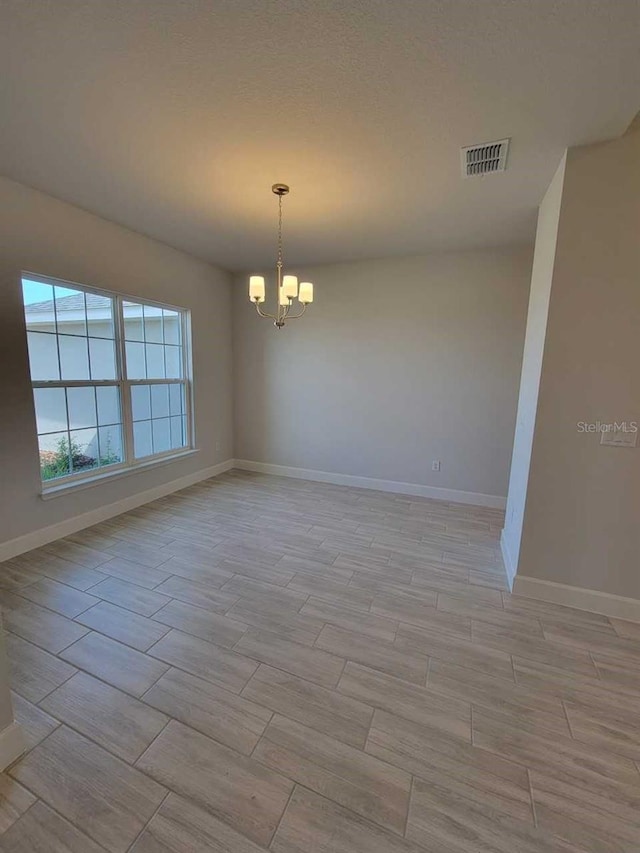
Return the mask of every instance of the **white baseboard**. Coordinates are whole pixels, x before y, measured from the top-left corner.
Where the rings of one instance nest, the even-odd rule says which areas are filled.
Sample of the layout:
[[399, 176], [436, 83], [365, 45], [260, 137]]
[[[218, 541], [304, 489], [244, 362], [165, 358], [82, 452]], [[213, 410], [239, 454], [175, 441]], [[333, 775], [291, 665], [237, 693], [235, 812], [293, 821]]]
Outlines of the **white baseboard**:
[[135, 508], [204, 480], [209, 479], [227, 471], [234, 467], [234, 460], [230, 459], [223, 462], [141, 492], [82, 514], [74, 516], [59, 523], [45, 527], [0, 544], [0, 562], [69, 535]]
[[516, 575], [513, 587], [514, 594], [617, 618], [636, 622], [640, 622], [640, 600], [606, 593], [599, 591], [562, 584], [520, 575]]
[[17, 722], [13, 722], [0, 732], [0, 771], [4, 770], [21, 756], [25, 750], [25, 742], [23, 732], [21, 727]]
[[507, 578], [509, 589], [513, 591], [514, 580], [516, 576], [517, 567], [510, 552], [505, 536], [504, 528], [501, 532], [500, 543], [500, 547]]
[[506, 505], [505, 497], [418, 484], [401, 482], [344, 474], [291, 467], [239, 459], [235, 459], [235, 468], [262, 473], [328, 483], [429, 498], [443, 501], [473, 505], [499, 509], [504, 509]]
[[275, 475], [429, 498], [450, 502], [504, 509], [506, 501], [504, 497], [430, 486], [276, 465], [246, 460], [231, 459], [96, 509], [70, 518], [56, 524], [48, 526], [0, 544], [0, 562], [69, 535], [206, 479], [212, 478], [233, 468]]

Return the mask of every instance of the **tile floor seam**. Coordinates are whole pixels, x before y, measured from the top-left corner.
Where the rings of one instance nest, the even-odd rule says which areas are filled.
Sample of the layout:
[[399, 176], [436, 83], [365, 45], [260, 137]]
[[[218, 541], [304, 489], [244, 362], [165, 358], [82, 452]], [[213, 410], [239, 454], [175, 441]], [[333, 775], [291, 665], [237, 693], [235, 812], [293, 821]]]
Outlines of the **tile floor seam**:
[[[62, 658], [59, 658], [60, 661], [76, 669], [76, 672], [69, 676], [63, 681], [42, 697], [36, 702], [30, 700], [23, 696], [23, 698], [40, 708], [40, 703], [50, 696], [54, 692], [63, 686], [79, 673], [87, 675], [107, 686], [120, 691], [133, 698], [141, 698], [129, 693], [125, 690], [112, 684], [101, 677], [88, 670], [86, 670], [76, 664], [72, 664]], [[41, 708], [42, 712], [45, 709]]]
[[[53, 729], [37, 744], [29, 752], [38, 747], [42, 744], [61, 727], [65, 727], [86, 740], [90, 742], [95, 746], [107, 753], [112, 757], [135, 769], [135, 764], [146, 750], [146, 746], [141, 754], [132, 760], [128, 759], [115, 752], [108, 746], [96, 740], [93, 736], [82, 730], [72, 723], [62, 720], [58, 720], [50, 713], [41, 709], [59, 723], [54, 729]], [[164, 714], [167, 719], [162, 728], [148, 745], [149, 746], [174, 718], [169, 715]], [[153, 706], [147, 706], [155, 710]]]
[[172, 793], [175, 797], [175, 792], [168, 788], [167, 787], [167, 792], [158, 806], [147, 822], [144, 825], [132, 842], [126, 849], [125, 853], [130, 853], [137, 842], [148, 827], [151, 822], [156, 816], [165, 802]]
[[[19, 817], [23, 817], [39, 802], [54, 813], [66, 823], [70, 825], [85, 838], [105, 853], [111, 853], [105, 846], [98, 842], [91, 836], [61, 812], [41, 797], [36, 795], [24, 782], [19, 782], [36, 798], [27, 811]], [[3, 833], [0, 833], [0, 841], [2, 838]]]
[[[63, 613], [47, 605], [26, 597], [21, 594], [21, 590], [2, 590], [20, 597], [26, 603], [34, 605], [43, 609], [50, 613], [73, 622], [78, 615], [82, 615], [87, 610], [96, 605], [101, 599], [91, 604], [84, 610], [72, 616]], [[35, 581], [31, 586], [36, 584], [43, 580], [53, 580], [45, 576], [40, 576], [39, 580]], [[85, 591], [77, 590], [76, 588], [69, 586], [68, 589], [85, 594]], [[12, 608], [6, 612], [10, 612], [19, 608]], [[57, 580], [56, 583], [62, 583]], [[0, 564], [1, 569], [2, 563]]]
[[[24, 696], [14, 687], [11, 688], [21, 695], [24, 700], [29, 702], [37, 707], [41, 707], [39, 703], [48, 697], [60, 687], [67, 683], [72, 678], [76, 675], [78, 671], [82, 671], [77, 668], [75, 672], [65, 678], [64, 681], [54, 687], [44, 695], [36, 702]], [[67, 664], [72, 667], [75, 665]], [[66, 660], [62, 662], [67, 663]]]
[[[55, 657], [59, 657], [61, 652], [65, 651], [92, 631], [92, 629], [87, 628], [85, 632], [67, 645], [55, 652], [41, 645], [31, 638], [24, 637], [15, 631], [9, 630], [6, 626], [2, 629], [18, 637], [22, 640], [31, 644], [41, 650]], [[85, 627], [78, 624], [78, 627]]]
[[281, 815], [275, 828], [266, 846], [267, 850], [271, 849], [271, 847], [290, 804], [296, 790], [298, 784], [294, 780], [293, 786]]
[[424, 686], [425, 688], [429, 686], [429, 678], [431, 669], [432, 657], [428, 655], [427, 662], [426, 672]]
[[569, 714], [566, 705], [566, 700], [561, 699], [561, 703], [568, 729], [569, 735], [572, 739], [578, 740], [575, 735], [572, 727]]
[[[87, 595], [96, 598], [93, 594], [88, 592], [88, 590], [82, 590], [58, 580], [51, 578], [46, 575], [39, 575], [36, 579], [18, 589], [8, 589], [2, 588], [4, 592], [8, 592], [18, 596], [31, 604], [35, 604], [43, 609], [62, 617], [73, 620], [77, 616], [81, 616], [84, 612], [90, 608], [95, 606], [98, 602], [94, 602], [74, 616], [68, 616], [67, 614], [55, 609], [32, 598], [28, 598], [22, 594], [22, 590], [29, 589], [44, 581], [50, 581], [61, 585], [74, 592], [78, 592], [82, 595]], [[100, 584], [102, 581], [98, 581]]]
[[411, 804], [415, 779], [415, 775], [411, 773], [410, 782], [410, 786], [409, 793], [407, 801], [407, 809], [404, 824], [404, 829], [402, 835], [403, 839], [407, 837], [407, 833], [409, 822], [409, 817], [411, 808]]
[[532, 817], [534, 826], [538, 827], [539, 826], [535, 804], [535, 799], [533, 791], [533, 786], [531, 776], [531, 772], [528, 767], [526, 770], [528, 781], [530, 800], [532, 813]]

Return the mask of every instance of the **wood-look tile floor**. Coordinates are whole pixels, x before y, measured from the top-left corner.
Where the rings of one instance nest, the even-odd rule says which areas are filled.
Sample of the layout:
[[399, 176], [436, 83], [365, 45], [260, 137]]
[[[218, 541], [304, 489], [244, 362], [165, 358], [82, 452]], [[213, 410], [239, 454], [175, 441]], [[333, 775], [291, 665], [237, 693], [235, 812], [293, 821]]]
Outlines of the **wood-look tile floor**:
[[509, 595], [498, 551], [500, 511], [233, 471], [0, 565], [0, 592], [17, 717], [24, 727], [29, 751], [0, 778], [0, 850], [6, 853], [260, 853], [638, 853], [640, 849], [640, 631], [637, 625]]

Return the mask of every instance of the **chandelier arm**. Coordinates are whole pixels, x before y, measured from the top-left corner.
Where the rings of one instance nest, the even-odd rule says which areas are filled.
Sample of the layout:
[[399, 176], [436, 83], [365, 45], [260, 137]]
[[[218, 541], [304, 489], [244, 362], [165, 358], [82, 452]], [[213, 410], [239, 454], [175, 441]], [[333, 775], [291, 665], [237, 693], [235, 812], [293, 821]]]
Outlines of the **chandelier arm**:
[[303, 306], [299, 313], [295, 314], [287, 314], [286, 319], [291, 320], [300, 318], [305, 312], [307, 305], [306, 303], [303, 303]]
[[262, 317], [274, 320], [278, 319], [276, 315], [267, 312], [263, 312], [260, 308], [259, 303], [254, 303], [258, 314]]

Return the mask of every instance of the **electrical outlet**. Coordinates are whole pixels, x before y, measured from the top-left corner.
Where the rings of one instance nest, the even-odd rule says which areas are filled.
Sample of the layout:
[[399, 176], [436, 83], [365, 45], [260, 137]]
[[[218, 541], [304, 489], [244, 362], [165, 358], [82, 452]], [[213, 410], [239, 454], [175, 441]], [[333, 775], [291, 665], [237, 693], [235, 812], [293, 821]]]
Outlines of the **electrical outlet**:
[[441, 464], [440, 460], [433, 460], [432, 463], [432, 471], [440, 472], [441, 468]]

